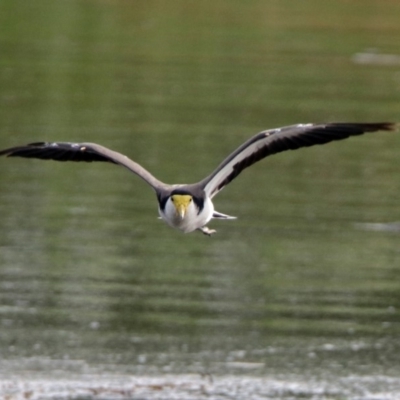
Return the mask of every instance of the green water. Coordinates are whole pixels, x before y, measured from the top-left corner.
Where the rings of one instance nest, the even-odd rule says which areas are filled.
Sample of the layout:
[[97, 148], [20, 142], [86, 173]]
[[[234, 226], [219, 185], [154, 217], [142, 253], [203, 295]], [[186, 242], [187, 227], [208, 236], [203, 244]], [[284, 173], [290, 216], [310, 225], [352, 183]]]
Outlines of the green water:
[[[243, 173], [214, 200], [218, 211], [239, 217], [233, 221], [214, 221], [210, 226], [218, 231], [211, 239], [196, 233], [184, 235], [158, 220], [155, 195], [140, 179], [111, 164], [69, 164], [19, 159], [0, 159], [0, 393], [7, 379], [26, 381], [46, 377], [48, 385], [73, 376], [81, 383], [100, 373], [129, 377], [198, 374], [229, 379], [225, 386], [238, 384], [236, 379], [280, 379], [288, 397], [302, 398], [320, 393], [322, 398], [351, 398], [368, 393], [400, 393], [400, 229], [397, 224], [400, 220], [400, 134], [376, 133], [321, 147], [280, 154], [263, 161]], [[231, 151], [259, 130], [302, 122], [341, 121], [400, 121], [400, 3], [369, 1], [207, 1], [41, 1], [3, 0], [0, 4], [0, 148], [44, 140], [97, 142], [133, 157], [163, 181], [193, 183], [207, 175]], [[263, 392], [256, 392], [257, 381], [249, 381], [247, 396], [273, 395], [273, 385], [263, 382]], [[358, 54], [372, 55], [374, 62], [359, 62]], [[289, 389], [289, 382], [302, 382], [301, 390]], [[391, 64], [379, 55], [393, 55]], [[213, 397], [202, 393], [197, 398]]]

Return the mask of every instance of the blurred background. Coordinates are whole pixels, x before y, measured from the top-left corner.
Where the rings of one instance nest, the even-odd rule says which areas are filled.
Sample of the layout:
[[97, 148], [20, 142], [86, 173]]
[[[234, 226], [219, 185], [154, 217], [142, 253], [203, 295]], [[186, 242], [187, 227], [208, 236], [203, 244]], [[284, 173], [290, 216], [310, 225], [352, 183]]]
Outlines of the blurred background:
[[[0, 162], [0, 393], [21, 393], [9, 383], [28, 382], [34, 396], [40, 380], [50, 393], [55, 383], [73, 381], [64, 394], [72, 397], [73, 390], [88, 384], [92, 389], [116, 377], [131, 379], [185, 377], [176, 393], [201, 379], [208, 391], [198, 392], [196, 399], [212, 397], [218, 381], [220, 393], [228, 393], [249, 378], [240, 398], [278, 393], [294, 398], [316, 395], [344, 398], [400, 392], [400, 188], [400, 134], [382, 132], [268, 158], [247, 170], [214, 200], [218, 211], [239, 217], [233, 221], [214, 221], [209, 225], [218, 232], [211, 238], [196, 233], [184, 235], [157, 219], [157, 203], [151, 189], [131, 173], [110, 164], [74, 164], [3, 158]], [[400, 121], [400, 2], [388, 0], [212, 1], [43, 0], [39, 1], [4, 0], [0, 1], [0, 148], [39, 141], [96, 142], [128, 155], [167, 183], [191, 183], [202, 179], [247, 138], [264, 129], [299, 123], [341, 121]], [[153, 390], [149, 387], [146, 399], [165, 393], [165, 386]]]

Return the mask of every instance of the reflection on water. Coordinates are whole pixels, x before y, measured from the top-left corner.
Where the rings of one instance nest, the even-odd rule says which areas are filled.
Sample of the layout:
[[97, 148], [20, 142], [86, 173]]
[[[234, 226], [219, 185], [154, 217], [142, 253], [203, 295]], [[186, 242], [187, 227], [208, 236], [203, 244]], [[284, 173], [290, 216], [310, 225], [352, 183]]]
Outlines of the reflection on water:
[[[214, 200], [218, 211], [240, 217], [235, 221], [213, 221], [217, 234], [210, 239], [199, 234], [183, 235], [158, 220], [155, 196], [139, 179], [114, 165], [73, 164], [1, 158], [0, 179], [0, 364], [2, 393], [54, 393], [54, 387], [64, 387], [66, 395], [99, 396], [99, 381], [108, 383], [111, 391], [125, 390], [125, 397], [166, 398], [173, 393], [196, 398], [242, 397], [356, 397], [399, 392], [400, 253], [398, 232], [399, 198], [398, 134], [377, 133], [329, 145], [271, 157], [243, 174]], [[395, 65], [363, 65], [352, 62], [352, 56], [371, 45], [390, 55], [398, 51], [398, 4], [368, 6], [358, 1], [333, 8], [326, 3], [275, 5], [254, 0], [246, 5], [205, 2], [188, 6], [181, 1], [167, 7], [159, 2], [62, 2], [24, 7], [16, 0], [2, 2], [2, 46], [0, 85], [1, 147], [39, 140], [95, 141], [128, 154], [166, 182], [194, 182], [205, 176], [233, 149], [261, 129], [299, 122], [330, 120], [397, 120], [399, 99], [398, 72]], [[322, 12], [333, 16], [321, 26], [313, 16]], [[379, 25], [379, 33], [368, 30]]]

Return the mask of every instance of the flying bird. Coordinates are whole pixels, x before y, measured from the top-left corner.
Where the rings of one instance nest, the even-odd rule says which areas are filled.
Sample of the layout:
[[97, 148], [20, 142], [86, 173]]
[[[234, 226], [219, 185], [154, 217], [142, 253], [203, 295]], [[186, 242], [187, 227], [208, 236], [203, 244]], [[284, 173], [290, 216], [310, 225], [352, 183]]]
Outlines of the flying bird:
[[263, 158], [283, 151], [324, 144], [333, 141], [340, 140], [368, 132], [396, 130], [395, 123], [338, 123], [316, 124], [311, 123], [294, 125], [262, 131], [249, 139], [234, 151], [209, 175], [198, 183], [190, 184], [165, 184], [156, 178], [142, 166], [120, 153], [94, 143], [40, 142], [0, 150], [0, 156], [32, 158], [61, 161], [78, 161], [92, 162], [99, 161], [108, 162], [123, 166], [140, 177], [153, 188], [157, 196], [159, 215], [167, 224], [186, 233], [198, 230], [207, 235], [212, 235], [216, 231], [205, 226], [212, 219], [233, 219], [237, 218], [215, 211], [212, 198], [245, 169]]

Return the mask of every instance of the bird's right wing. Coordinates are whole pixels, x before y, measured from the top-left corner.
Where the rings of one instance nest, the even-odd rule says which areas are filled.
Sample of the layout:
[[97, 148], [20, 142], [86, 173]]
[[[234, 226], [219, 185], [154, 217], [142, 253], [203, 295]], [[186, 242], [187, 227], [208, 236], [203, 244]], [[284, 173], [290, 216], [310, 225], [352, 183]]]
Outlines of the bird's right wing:
[[215, 196], [221, 189], [229, 183], [245, 169], [260, 160], [270, 155], [289, 150], [294, 150], [303, 147], [307, 147], [319, 144], [324, 144], [332, 141], [341, 140], [355, 135], [359, 135], [368, 132], [383, 130], [395, 130], [396, 124], [390, 123], [329, 123], [325, 124], [301, 124], [263, 131], [248, 140], [226, 158], [211, 174], [199, 183], [201, 188], [211, 197]]
[[100, 145], [93, 143], [43, 142], [39, 142], [21, 146], [0, 150], [0, 156], [34, 158], [47, 160], [85, 162], [91, 162], [98, 161], [109, 162], [123, 166], [139, 176], [155, 189], [166, 186], [162, 182], [157, 179], [143, 167], [122, 154], [109, 149]]

